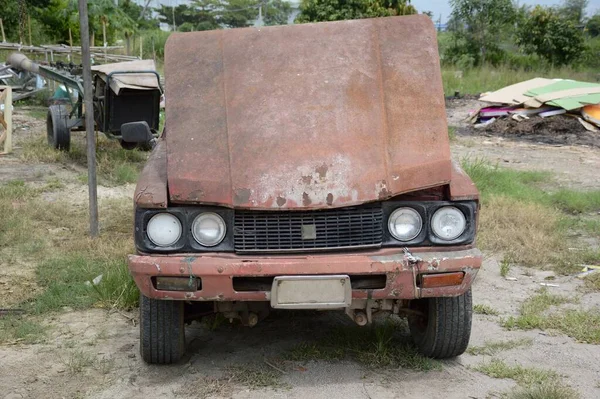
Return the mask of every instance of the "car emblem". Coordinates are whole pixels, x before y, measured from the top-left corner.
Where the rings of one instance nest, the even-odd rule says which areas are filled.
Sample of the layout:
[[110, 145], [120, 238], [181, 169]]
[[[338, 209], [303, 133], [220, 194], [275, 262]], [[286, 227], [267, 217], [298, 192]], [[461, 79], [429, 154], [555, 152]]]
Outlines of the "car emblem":
[[316, 225], [312, 224], [308, 225], [303, 225], [301, 226], [302, 230], [302, 240], [315, 240], [317, 235], [316, 232]]

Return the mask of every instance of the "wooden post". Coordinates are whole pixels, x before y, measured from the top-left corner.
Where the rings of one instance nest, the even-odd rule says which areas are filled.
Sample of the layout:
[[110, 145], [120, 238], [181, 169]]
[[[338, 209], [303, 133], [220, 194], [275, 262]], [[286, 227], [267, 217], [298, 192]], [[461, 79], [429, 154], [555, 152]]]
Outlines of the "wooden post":
[[97, 188], [96, 173], [96, 153], [95, 128], [92, 85], [90, 43], [87, 0], [78, 0], [80, 28], [83, 82], [85, 114], [85, 119], [87, 150], [88, 182], [89, 204], [90, 237], [97, 237], [99, 233], [98, 218]]
[[140, 59], [143, 59], [143, 36], [140, 35]]
[[106, 47], [107, 47], [106, 28], [106, 22], [103, 18], [102, 22], [103, 26], [103, 44], [104, 48], [105, 62], [108, 62], [107, 55], [107, 51]]
[[32, 41], [32, 36], [31, 23], [31, 19], [29, 14], [28, 17], [28, 25], [29, 41], [29, 45], [32, 46], [33, 46]]
[[2, 37], [2, 42], [6, 42], [5, 34], [2, 18], [0, 18], [0, 29]]
[[0, 112], [0, 125], [5, 129], [0, 135], [0, 145], [4, 142], [4, 150], [0, 154], [1, 155], [8, 154], [12, 152], [12, 88], [9, 86], [0, 86], [0, 102], [3, 106], [3, 108]]
[[70, 28], [69, 29], [69, 42], [70, 48], [68, 57], [68, 61], [72, 62], [72, 51], [73, 45], [72, 32]]

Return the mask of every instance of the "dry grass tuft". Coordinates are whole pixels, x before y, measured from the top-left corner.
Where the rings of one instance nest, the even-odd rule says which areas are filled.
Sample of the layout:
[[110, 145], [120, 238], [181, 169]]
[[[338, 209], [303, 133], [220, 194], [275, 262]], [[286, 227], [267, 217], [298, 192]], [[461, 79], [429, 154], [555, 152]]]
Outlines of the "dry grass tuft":
[[560, 218], [560, 212], [547, 206], [536, 203], [520, 201], [504, 196], [493, 196], [487, 200], [480, 215], [478, 243], [481, 248], [492, 252], [505, 254], [505, 259], [514, 259], [526, 266], [535, 266], [540, 267], [550, 265], [555, 257], [567, 251], [568, 247], [562, 234], [557, 228]]

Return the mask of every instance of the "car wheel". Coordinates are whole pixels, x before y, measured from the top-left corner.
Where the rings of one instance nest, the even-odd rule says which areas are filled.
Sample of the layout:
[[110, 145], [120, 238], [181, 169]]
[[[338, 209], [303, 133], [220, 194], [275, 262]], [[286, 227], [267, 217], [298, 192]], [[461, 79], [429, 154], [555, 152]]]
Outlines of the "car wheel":
[[184, 316], [184, 304], [182, 301], [160, 300], [152, 299], [140, 294], [140, 352], [142, 357], [145, 362], [153, 364], [167, 364], [176, 363], [183, 356], [185, 349]]
[[70, 148], [70, 130], [68, 126], [69, 113], [65, 105], [51, 105], [48, 110], [47, 117], [47, 139], [50, 146], [55, 149], [68, 151]]
[[459, 356], [466, 350], [470, 338], [472, 319], [472, 299], [471, 288], [465, 294], [454, 297], [443, 297], [422, 299], [411, 301], [411, 307], [417, 315], [409, 317], [409, 328], [414, 341], [417, 347], [422, 354], [429, 357], [442, 359]]

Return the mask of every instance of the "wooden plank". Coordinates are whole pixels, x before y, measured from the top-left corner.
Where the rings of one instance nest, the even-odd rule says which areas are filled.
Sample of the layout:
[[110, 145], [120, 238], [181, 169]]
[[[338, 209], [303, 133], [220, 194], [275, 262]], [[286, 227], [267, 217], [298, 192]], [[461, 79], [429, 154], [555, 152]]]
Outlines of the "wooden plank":
[[4, 143], [4, 151], [0, 155], [8, 154], [12, 152], [12, 87], [5, 86], [0, 88], [2, 91], [1, 97], [3, 97], [4, 109], [0, 114], [2, 116], [1, 120], [4, 130], [0, 136], [0, 144]]

